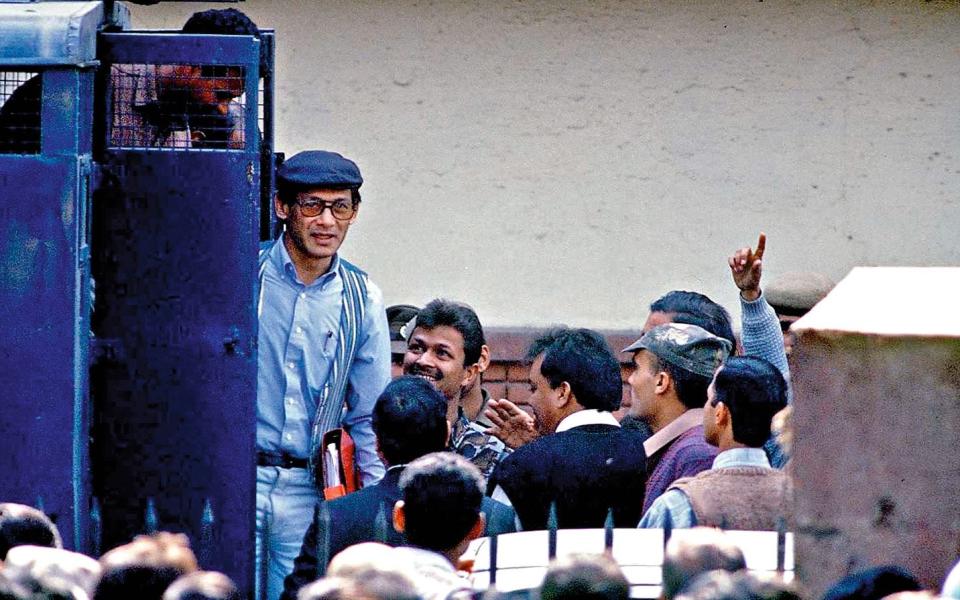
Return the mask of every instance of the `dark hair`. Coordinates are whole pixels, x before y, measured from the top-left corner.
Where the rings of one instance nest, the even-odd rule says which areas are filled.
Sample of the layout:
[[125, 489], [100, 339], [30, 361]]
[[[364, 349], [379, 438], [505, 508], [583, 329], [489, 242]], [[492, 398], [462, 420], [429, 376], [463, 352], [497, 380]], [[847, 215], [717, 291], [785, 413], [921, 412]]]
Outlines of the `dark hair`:
[[477, 467], [459, 455], [445, 452], [437, 452], [422, 457], [409, 464], [401, 475], [399, 485], [404, 505], [406, 539], [412, 545], [439, 552], [450, 550], [465, 539], [479, 517], [484, 490], [483, 479]]
[[681, 403], [688, 409], [702, 408], [707, 400], [707, 392], [711, 378], [687, 370], [661, 359], [656, 354], [652, 353], [654, 360], [654, 371], [666, 371], [670, 376], [675, 391]]
[[696, 325], [719, 337], [726, 339], [731, 342], [733, 348], [738, 347], [733, 331], [732, 320], [727, 310], [703, 294], [690, 291], [673, 290], [662, 296], [651, 304], [649, 308], [650, 312], [660, 312], [670, 314], [672, 322]]
[[133, 596], [145, 600], [160, 600], [168, 586], [184, 573], [172, 566], [152, 566], [141, 564], [131, 564], [113, 569], [106, 569], [98, 583], [91, 600], [126, 600]]
[[429, 382], [417, 376], [402, 376], [390, 382], [377, 400], [372, 413], [372, 425], [385, 460], [391, 465], [405, 464], [431, 452], [443, 451], [446, 446], [447, 430], [446, 412], [448, 403], [442, 393]]
[[182, 33], [191, 34], [239, 35], [246, 35], [260, 38], [259, 28], [245, 13], [233, 8], [225, 9], [212, 9], [194, 13], [185, 23], [181, 29]]
[[59, 531], [52, 521], [42, 511], [26, 505], [11, 503], [0, 503], [0, 560], [6, 559], [7, 552], [15, 546], [28, 545], [56, 548], [62, 547]]
[[672, 538], [665, 549], [662, 571], [663, 597], [669, 600], [681, 593], [684, 587], [699, 574], [714, 570], [733, 572], [746, 569], [745, 559], [741, 550], [723, 532], [710, 528], [699, 527], [692, 530], [690, 537]]
[[464, 365], [471, 365], [478, 362], [481, 356], [482, 347], [485, 343], [484, 333], [479, 318], [473, 309], [464, 303], [443, 299], [434, 299], [417, 313], [416, 328], [432, 329], [442, 326], [451, 327], [461, 334], [464, 340]]
[[769, 362], [761, 358], [746, 356], [729, 358], [717, 373], [714, 380], [714, 394], [713, 405], [722, 402], [730, 410], [734, 440], [750, 447], [762, 447], [770, 436], [772, 419], [775, 414], [787, 406], [786, 382], [779, 370]]
[[242, 596], [233, 581], [223, 573], [210, 571], [200, 571], [181, 576], [168, 587], [164, 593], [163, 600], [242, 600]]
[[823, 600], [876, 600], [898, 592], [911, 591], [917, 591], [922, 589], [917, 579], [905, 568], [894, 565], [884, 565], [857, 572], [844, 577], [832, 586], [824, 595]]
[[619, 363], [604, 338], [594, 331], [587, 329], [573, 329], [559, 327], [542, 334], [531, 343], [526, 355], [527, 361], [534, 362], [538, 356], [543, 355], [540, 371], [554, 390], [566, 380], [579, 404], [586, 408], [612, 412], [619, 408], [622, 396], [622, 381]]
[[576, 599], [599, 600], [617, 600], [630, 598], [630, 585], [619, 566], [613, 559], [605, 555], [574, 554], [557, 560], [549, 567], [541, 585], [540, 596], [541, 600], [572, 600]]

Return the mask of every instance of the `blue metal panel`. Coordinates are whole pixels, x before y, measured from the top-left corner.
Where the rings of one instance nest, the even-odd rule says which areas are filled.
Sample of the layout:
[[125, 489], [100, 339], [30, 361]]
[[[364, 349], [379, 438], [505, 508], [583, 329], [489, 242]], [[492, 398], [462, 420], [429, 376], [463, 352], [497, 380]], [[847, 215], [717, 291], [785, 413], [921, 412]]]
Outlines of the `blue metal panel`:
[[[97, 1], [78, 2], [74, 1], [46, 2], [0, 3], [0, 63], [7, 65], [30, 66], [61, 65], [82, 65], [94, 60], [96, 53], [96, 32], [104, 20], [104, 3]], [[124, 5], [116, 3], [111, 21], [124, 28], [129, 25], [129, 10]]]
[[93, 429], [93, 487], [100, 506], [104, 551], [151, 528], [187, 532], [205, 568], [224, 571], [248, 592], [252, 586], [255, 509], [256, 286], [260, 192], [260, 146], [256, 128], [259, 45], [253, 38], [126, 33], [101, 35], [104, 69], [114, 64], [221, 64], [243, 66], [246, 78], [245, 147], [241, 149], [105, 148], [101, 162], [103, 182], [94, 200], [93, 266], [97, 295], [92, 327], [105, 352], [92, 371]]
[[4, 418], [0, 420], [0, 469], [4, 499], [35, 505], [39, 503], [57, 521], [67, 547], [83, 549], [88, 494], [85, 482], [86, 457], [85, 404], [87, 385], [87, 323], [89, 267], [84, 258], [84, 195], [78, 158], [55, 158], [0, 155], [0, 364], [0, 381], [4, 381]]

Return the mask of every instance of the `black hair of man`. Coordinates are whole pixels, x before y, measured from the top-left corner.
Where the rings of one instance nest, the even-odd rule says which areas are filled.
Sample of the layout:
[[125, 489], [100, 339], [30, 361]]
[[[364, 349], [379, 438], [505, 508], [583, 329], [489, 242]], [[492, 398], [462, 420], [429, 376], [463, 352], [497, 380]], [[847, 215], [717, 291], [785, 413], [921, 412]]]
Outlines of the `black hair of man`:
[[401, 475], [399, 485], [404, 506], [406, 539], [411, 545], [441, 553], [453, 549], [467, 537], [479, 518], [484, 490], [484, 481], [478, 469], [461, 456], [446, 452], [439, 452], [426, 455], [410, 463]]
[[233, 8], [225, 9], [212, 9], [194, 13], [185, 23], [181, 29], [182, 33], [191, 34], [240, 35], [260, 37], [260, 32], [257, 26], [245, 13]]
[[390, 382], [378, 398], [372, 413], [372, 425], [383, 457], [389, 465], [405, 464], [427, 454], [444, 450], [446, 446], [448, 429], [446, 420], [447, 402], [442, 393], [429, 382], [422, 378], [414, 376], [402, 376]]
[[676, 536], [670, 539], [664, 552], [663, 571], [662, 578], [663, 582], [662, 597], [668, 600], [672, 599], [682, 592], [686, 585], [701, 573], [716, 570], [735, 572], [746, 568], [746, 563], [742, 551], [722, 531], [710, 528], [699, 527], [691, 530], [689, 536]]
[[11, 503], [0, 503], [0, 560], [5, 560], [8, 552], [13, 546], [30, 545], [54, 548], [62, 548], [61, 538], [57, 528], [47, 515], [37, 509], [26, 505]]
[[655, 372], [664, 371], [669, 374], [675, 391], [679, 400], [687, 409], [702, 408], [707, 398], [707, 392], [711, 379], [678, 366], [661, 359], [654, 354], [655, 363], [654, 368]]
[[223, 573], [210, 571], [199, 571], [181, 576], [170, 585], [164, 593], [162, 600], [242, 600], [242, 596], [233, 581]]
[[526, 354], [526, 360], [532, 363], [542, 354], [543, 360], [539, 371], [554, 390], [566, 380], [579, 404], [585, 408], [611, 412], [619, 409], [622, 396], [622, 382], [620, 365], [604, 338], [596, 332], [588, 329], [575, 329], [560, 327], [548, 331], [533, 340]]
[[845, 576], [832, 586], [824, 595], [823, 600], [878, 600], [895, 593], [909, 591], [917, 591], [922, 589], [919, 582], [909, 570], [896, 565], [885, 565], [867, 569]]
[[598, 554], [574, 554], [557, 560], [549, 567], [541, 585], [540, 594], [541, 600], [624, 600], [630, 597], [630, 585], [619, 566], [613, 559], [606, 555]]
[[730, 410], [734, 440], [749, 447], [761, 448], [770, 436], [773, 416], [787, 406], [787, 386], [784, 378], [780, 371], [768, 361], [756, 357], [741, 356], [729, 358], [715, 376], [713, 406], [721, 402]]
[[649, 307], [650, 312], [660, 312], [673, 315], [671, 320], [676, 323], [696, 325], [719, 337], [729, 340], [733, 348], [737, 347], [736, 339], [733, 332], [732, 320], [727, 310], [703, 294], [691, 291], [673, 290], [655, 300]]
[[434, 299], [417, 313], [416, 328], [433, 329], [442, 326], [448, 326], [457, 331], [464, 338], [464, 366], [476, 364], [480, 359], [483, 345], [486, 343], [482, 326], [476, 312], [466, 304], [445, 299]]

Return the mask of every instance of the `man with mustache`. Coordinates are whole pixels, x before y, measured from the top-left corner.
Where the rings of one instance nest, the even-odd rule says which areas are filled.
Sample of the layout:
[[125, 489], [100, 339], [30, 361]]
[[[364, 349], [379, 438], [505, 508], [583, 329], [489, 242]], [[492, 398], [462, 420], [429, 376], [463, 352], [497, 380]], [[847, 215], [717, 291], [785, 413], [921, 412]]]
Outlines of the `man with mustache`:
[[358, 213], [362, 178], [356, 163], [332, 151], [306, 151], [289, 158], [277, 171], [276, 216], [285, 223], [283, 235], [260, 255], [257, 416], [257, 564], [263, 564], [263, 552], [267, 553], [267, 598], [277, 598], [282, 590], [284, 576], [290, 572], [320, 496], [316, 466], [322, 463], [322, 434], [343, 425], [356, 443], [355, 457], [365, 486], [379, 481], [385, 470], [378, 457], [370, 417], [377, 398], [390, 380], [390, 350], [388, 326], [381, 292], [364, 272], [341, 258], [338, 251]]
[[447, 418], [452, 427], [450, 449], [465, 457], [477, 466], [485, 478], [489, 477], [505, 450], [502, 441], [485, 431], [486, 427], [470, 420], [465, 413], [464, 404], [469, 394], [483, 397], [478, 380], [483, 369], [488, 362], [489, 350], [486, 345], [482, 327], [474, 310], [465, 304], [443, 299], [434, 299], [419, 312], [409, 338], [407, 351], [404, 357], [404, 373], [421, 377], [429, 381], [442, 392], [448, 402]]

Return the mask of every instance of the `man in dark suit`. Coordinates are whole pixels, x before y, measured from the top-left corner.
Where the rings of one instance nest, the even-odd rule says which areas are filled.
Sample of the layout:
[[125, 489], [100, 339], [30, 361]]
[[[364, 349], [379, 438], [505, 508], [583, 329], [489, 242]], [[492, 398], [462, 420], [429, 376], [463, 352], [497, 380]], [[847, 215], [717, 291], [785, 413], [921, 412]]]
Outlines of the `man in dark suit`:
[[535, 340], [526, 354], [530, 362], [531, 395], [525, 403], [532, 409], [539, 438], [522, 446], [500, 463], [490, 482], [493, 498], [513, 504], [524, 530], [545, 529], [551, 502], [556, 502], [559, 528], [603, 527], [608, 510], [612, 508], [615, 526], [635, 527], [641, 517], [645, 482], [644, 436], [640, 433], [622, 429], [611, 413], [619, 408], [622, 392], [620, 365], [603, 338], [592, 330], [560, 328], [548, 332]]
[[[445, 450], [450, 427], [446, 419], [447, 400], [425, 377], [403, 376], [391, 382], [377, 400], [371, 417], [380, 456], [388, 468], [384, 478], [377, 484], [325, 503], [325, 510], [329, 513], [330, 532], [318, 531], [318, 521], [314, 521], [305, 535], [300, 554], [295, 561], [293, 571], [286, 579], [281, 600], [294, 600], [299, 589], [317, 578], [317, 540], [328, 533], [330, 542], [328, 557], [332, 557], [347, 547], [361, 542], [380, 541], [393, 546], [406, 545], [406, 538], [390, 526], [395, 503], [402, 498], [398, 482], [406, 464], [426, 454]], [[485, 497], [482, 506], [486, 522], [485, 536], [515, 531], [515, 513], [511, 508]]]

